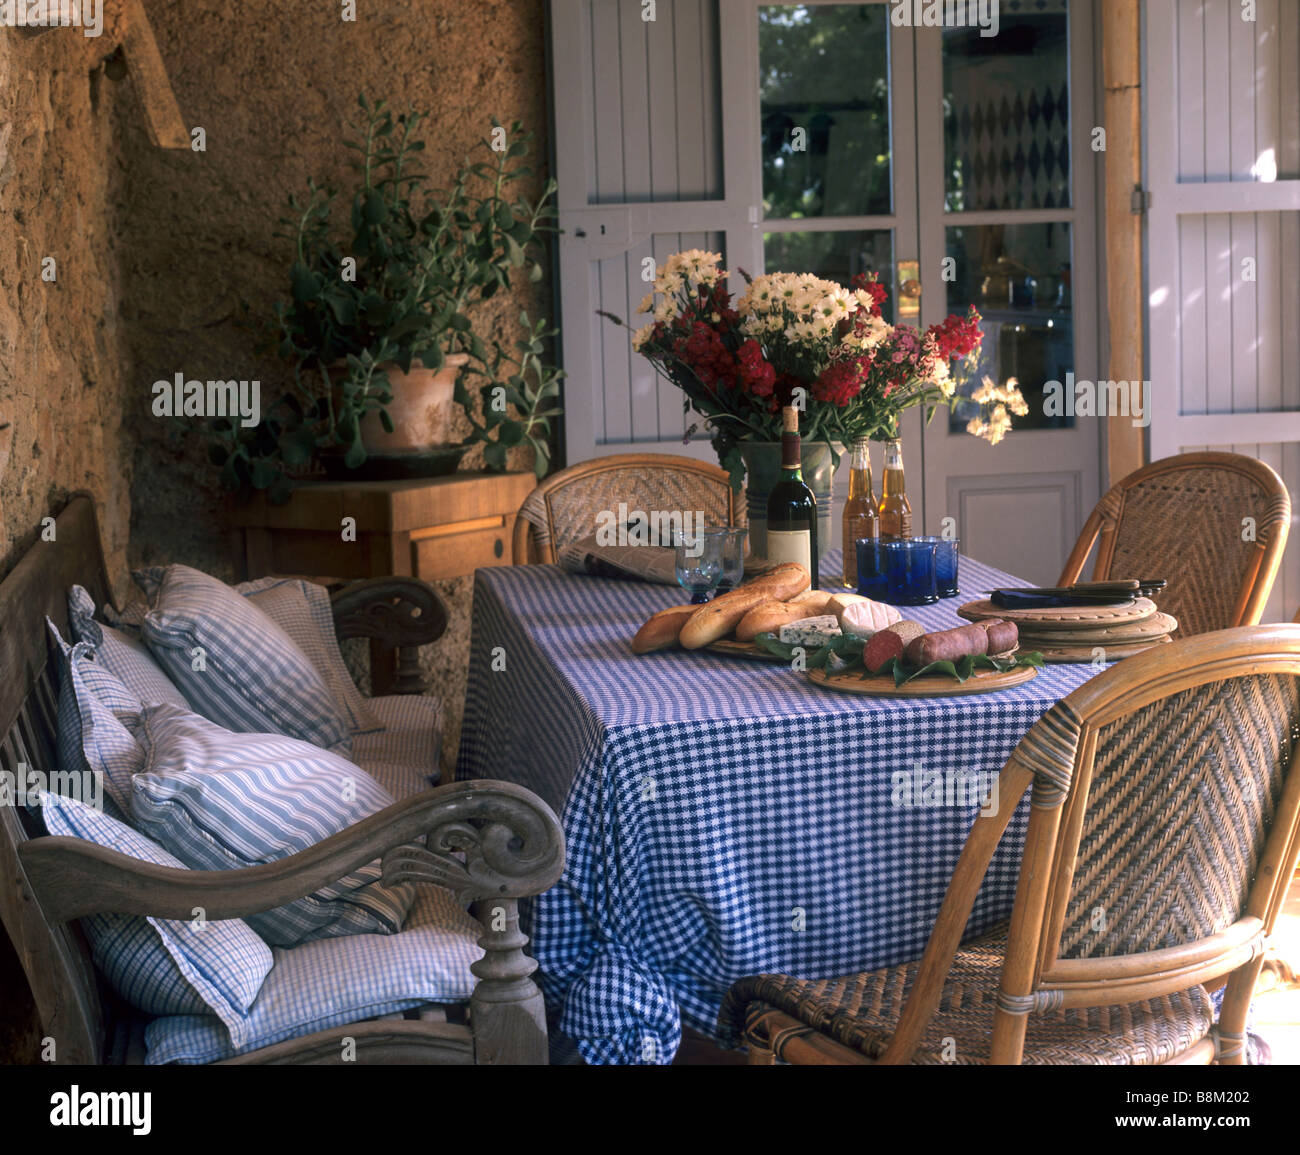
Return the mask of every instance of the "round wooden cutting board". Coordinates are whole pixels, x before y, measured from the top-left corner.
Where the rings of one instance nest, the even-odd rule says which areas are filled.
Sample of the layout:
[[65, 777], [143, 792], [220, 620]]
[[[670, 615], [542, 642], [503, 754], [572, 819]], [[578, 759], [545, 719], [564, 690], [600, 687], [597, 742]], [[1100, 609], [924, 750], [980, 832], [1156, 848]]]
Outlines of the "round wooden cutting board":
[[987, 669], [977, 671], [964, 682], [959, 682], [949, 676], [941, 674], [925, 675], [897, 687], [891, 674], [861, 678], [861, 670], [832, 675], [821, 669], [806, 670], [807, 678], [818, 686], [842, 692], [867, 696], [905, 698], [966, 695], [991, 692], [1024, 683], [1036, 676], [1037, 668], [1030, 666], [1020, 666], [1007, 671]]
[[1168, 635], [1141, 642], [1128, 644], [1094, 643], [1090, 642], [1073, 645], [1049, 646], [1051, 645], [1034, 645], [1043, 655], [1045, 661], [1049, 663], [1090, 663], [1094, 659], [1093, 649], [1094, 645], [1102, 645], [1105, 652], [1104, 657], [1105, 661], [1112, 661], [1135, 655], [1157, 646], [1172, 643]]
[[1105, 625], [1086, 631], [1086, 642], [1078, 630], [1063, 630], [1053, 627], [1021, 624], [1021, 636], [1027, 648], [1038, 648], [1037, 643], [1079, 646], [1084, 644], [1109, 646], [1154, 642], [1166, 637], [1178, 628], [1177, 619], [1168, 614], [1158, 612], [1145, 620], [1117, 625]]
[[[734, 639], [721, 639], [707, 645], [697, 652], [715, 653], [727, 656], [773, 663], [788, 664], [790, 660], [772, 653], [753, 642], [740, 642]], [[813, 652], [810, 648], [809, 653]]]
[[1144, 621], [1157, 613], [1156, 604], [1149, 599], [1140, 597], [1127, 604], [1110, 606], [1076, 606], [1059, 608], [1003, 609], [996, 606], [988, 598], [965, 603], [957, 611], [960, 616], [972, 621], [994, 618], [1001, 618], [1034, 630], [1093, 630], [1100, 627], [1111, 627]]

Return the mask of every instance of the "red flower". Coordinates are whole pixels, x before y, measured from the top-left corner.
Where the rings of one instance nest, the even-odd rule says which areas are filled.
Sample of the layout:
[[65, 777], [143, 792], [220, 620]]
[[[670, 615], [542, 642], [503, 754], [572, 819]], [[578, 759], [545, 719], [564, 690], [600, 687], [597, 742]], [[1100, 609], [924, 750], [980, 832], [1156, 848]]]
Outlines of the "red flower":
[[982, 342], [982, 333], [979, 327], [980, 315], [972, 305], [966, 318], [951, 315], [942, 322], [930, 327], [929, 334], [934, 337], [939, 357], [946, 360], [967, 355], [979, 347]]
[[873, 305], [869, 314], [877, 317], [881, 316], [883, 304], [888, 296], [887, 290], [879, 283], [876, 272], [866, 274], [856, 274], [851, 281], [851, 286], [855, 289], [865, 290], [872, 297]]
[[755, 339], [749, 338], [741, 345], [736, 355], [738, 369], [737, 384], [746, 391], [757, 397], [770, 397], [774, 394], [776, 376], [775, 369], [764, 357], [761, 346]]
[[859, 393], [862, 383], [860, 368], [856, 361], [846, 360], [833, 363], [824, 371], [812, 385], [812, 395], [816, 400], [830, 403], [842, 408], [848, 405]]

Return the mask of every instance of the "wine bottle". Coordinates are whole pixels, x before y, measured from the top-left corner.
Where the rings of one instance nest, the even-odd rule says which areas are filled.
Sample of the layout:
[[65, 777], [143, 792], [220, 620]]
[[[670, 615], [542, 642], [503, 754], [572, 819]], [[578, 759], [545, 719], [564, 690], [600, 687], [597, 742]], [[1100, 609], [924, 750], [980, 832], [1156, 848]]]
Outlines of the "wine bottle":
[[911, 506], [906, 494], [901, 444], [901, 439], [892, 439], [886, 443], [880, 515], [880, 534], [883, 539], [911, 539]]
[[857, 590], [857, 559], [855, 542], [861, 538], [878, 538], [880, 534], [880, 512], [873, 492], [868, 439], [854, 441], [851, 460], [849, 492], [843, 515], [843, 580], [846, 587]]
[[781, 476], [769, 495], [767, 510], [767, 560], [772, 563], [797, 562], [805, 566], [811, 574], [811, 589], [819, 588], [817, 532], [817, 509], [815, 496], [802, 478], [798, 410], [786, 406], [783, 410], [782, 460]]

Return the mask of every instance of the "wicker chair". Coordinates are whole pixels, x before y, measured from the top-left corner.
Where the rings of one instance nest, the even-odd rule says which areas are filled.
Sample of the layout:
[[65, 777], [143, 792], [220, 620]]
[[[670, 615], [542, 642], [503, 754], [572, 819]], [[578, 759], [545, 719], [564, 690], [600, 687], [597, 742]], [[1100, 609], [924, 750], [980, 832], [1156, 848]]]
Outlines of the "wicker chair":
[[1181, 637], [1259, 622], [1278, 570], [1289, 531], [1291, 502], [1284, 482], [1268, 464], [1243, 455], [1209, 452], [1170, 457], [1138, 469], [1110, 489], [1094, 509], [1067, 561], [1058, 585], [1078, 581], [1093, 545], [1099, 542], [1093, 580], [1115, 577], [1165, 578], [1169, 585], [1159, 599], [1160, 609], [1178, 618]]
[[546, 479], [526, 497], [515, 524], [513, 543], [513, 564], [555, 563], [559, 549], [596, 532], [598, 514], [608, 510], [618, 514], [619, 503], [626, 503], [627, 511], [703, 511], [706, 524], [725, 525], [736, 524], [737, 501], [727, 473], [719, 467], [681, 456], [652, 454], [626, 454], [597, 458], [565, 469]]
[[[751, 1063], [1077, 1063], [1243, 1063], [1246, 1014], [1269, 934], [1300, 851], [1300, 775], [1293, 761], [1300, 736], [1300, 626], [1249, 626], [1186, 639], [1128, 659], [1097, 676], [1048, 711], [1018, 744], [1000, 774], [998, 813], [975, 819], [921, 960], [840, 978], [748, 977], [731, 986], [719, 1015], [722, 1038], [749, 1043]], [[976, 894], [1015, 807], [1032, 784], [1030, 822], [1011, 919], [993, 932], [959, 947]], [[1222, 986], [1228, 975], [1218, 1022], [1207, 990]]]

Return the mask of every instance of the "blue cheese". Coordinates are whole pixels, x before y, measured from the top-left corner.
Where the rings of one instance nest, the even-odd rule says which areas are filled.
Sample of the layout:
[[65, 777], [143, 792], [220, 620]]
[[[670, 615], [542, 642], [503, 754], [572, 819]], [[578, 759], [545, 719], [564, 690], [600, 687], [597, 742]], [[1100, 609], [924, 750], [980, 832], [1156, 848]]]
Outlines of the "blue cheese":
[[799, 620], [780, 627], [779, 640], [783, 643], [808, 647], [820, 647], [843, 635], [838, 620], [834, 615], [822, 615]]

